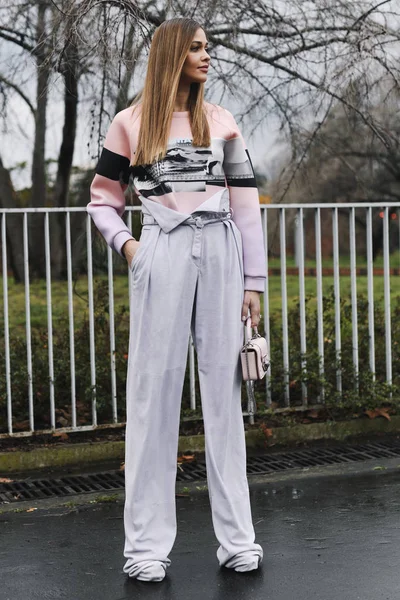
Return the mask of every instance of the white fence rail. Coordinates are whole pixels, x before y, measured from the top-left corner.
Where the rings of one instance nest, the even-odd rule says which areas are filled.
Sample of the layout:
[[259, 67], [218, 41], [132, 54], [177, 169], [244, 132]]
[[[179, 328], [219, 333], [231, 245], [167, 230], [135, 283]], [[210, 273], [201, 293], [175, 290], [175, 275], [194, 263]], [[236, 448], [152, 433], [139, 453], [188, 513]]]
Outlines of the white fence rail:
[[[358, 391], [360, 371], [359, 325], [360, 319], [368, 325], [368, 367], [374, 381], [376, 364], [375, 321], [376, 295], [375, 282], [382, 280], [375, 274], [374, 251], [379, 250], [377, 261], [382, 260], [385, 364], [385, 381], [390, 386], [393, 382], [393, 363], [391, 294], [394, 280], [397, 285], [400, 262], [400, 203], [347, 204], [269, 204], [260, 206], [264, 230], [267, 267], [269, 272], [263, 297], [263, 318], [261, 324], [271, 348], [271, 368], [257, 389], [265, 392], [265, 406], [271, 407], [274, 400], [274, 381], [281, 381], [280, 408], [292, 406], [291, 351], [294, 343], [299, 347], [301, 382], [297, 389], [296, 406], [306, 407], [326, 402], [326, 392], [324, 378], [326, 370], [325, 352], [327, 343], [333, 343], [338, 361], [335, 370], [335, 387], [339, 396], [343, 393], [342, 334], [342, 282], [347, 278], [346, 291], [351, 307], [351, 350], [354, 390]], [[125, 390], [118, 389], [116, 351], [118, 344], [115, 319], [115, 267], [117, 258], [107, 246], [108, 309], [110, 365], [110, 398], [101, 400], [112, 408], [107, 423], [98, 423], [98, 397], [96, 376], [95, 283], [92, 236], [95, 231], [90, 217], [84, 208], [27, 208], [23, 209], [0, 209], [3, 298], [3, 348], [0, 352], [4, 357], [0, 370], [0, 437], [30, 435], [35, 431], [35, 390], [36, 378], [32, 351], [32, 309], [35, 305], [30, 278], [29, 235], [29, 220], [34, 213], [43, 215], [43, 226], [46, 298], [46, 322], [49, 398], [47, 427], [41, 428], [40, 432], [85, 430], [122, 424], [118, 408], [118, 399]], [[63, 428], [57, 421], [58, 390], [55, 381], [54, 334], [57, 327], [54, 317], [54, 303], [51, 252], [51, 216], [56, 213], [63, 214], [65, 241], [65, 290], [68, 315], [70, 422]], [[77, 406], [75, 337], [76, 312], [74, 308], [73, 247], [71, 240], [71, 213], [80, 213], [86, 238], [86, 255], [82, 278], [87, 278], [88, 337], [91, 396], [91, 422], [81, 425]], [[13, 321], [10, 315], [10, 306], [14, 306], [16, 289], [10, 267], [8, 221], [13, 214], [22, 219], [23, 279], [18, 285], [18, 292], [23, 286], [26, 354], [26, 428], [15, 430], [13, 404], [13, 372], [12, 347]], [[332, 277], [334, 340], [326, 339], [324, 313], [324, 281]], [[318, 396], [310, 398], [307, 379], [307, 354], [310, 347], [318, 353]], [[190, 410], [200, 406], [196, 384], [195, 353], [191, 339], [188, 350]], [[310, 284], [315, 303], [316, 327], [314, 340], [307, 337], [307, 298], [310, 294]], [[271, 345], [271, 328], [278, 318], [282, 338], [280, 344], [281, 363], [277, 363]], [[360, 315], [358, 304], [358, 283], [366, 283], [367, 311]], [[298, 305], [298, 340], [294, 340], [289, 318]], [[140, 207], [127, 207], [127, 223], [132, 228], [132, 215]], [[131, 274], [128, 268], [127, 295], [130, 291]], [[325, 260], [331, 263], [330, 274], [326, 274]], [[346, 264], [346, 276], [340, 263], [343, 256]], [[362, 265], [362, 274], [356, 269], [360, 260]]]

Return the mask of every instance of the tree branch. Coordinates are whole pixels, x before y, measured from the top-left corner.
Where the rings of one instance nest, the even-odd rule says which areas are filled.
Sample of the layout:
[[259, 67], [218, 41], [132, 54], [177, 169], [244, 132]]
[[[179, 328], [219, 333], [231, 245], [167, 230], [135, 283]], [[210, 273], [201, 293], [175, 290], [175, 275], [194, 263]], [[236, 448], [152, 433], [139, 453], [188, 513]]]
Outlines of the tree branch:
[[25, 102], [29, 108], [34, 118], [36, 114], [36, 110], [35, 108], [28, 98], [17, 85], [0, 74], [0, 82], [1, 82], [6, 86], [13, 89]]
[[384, 146], [388, 148], [388, 144], [386, 140], [381, 134], [375, 125], [371, 122], [369, 118], [363, 114], [361, 110], [356, 107], [342, 96], [320, 83], [316, 82], [300, 73], [295, 71], [287, 66], [276, 62], [276, 57], [273, 61], [269, 58], [259, 53], [225, 40], [221, 40], [212, 36], [208, 36], [209, 39], [215, 43], [223, 46], [236, 52], [238, 52], [248, 56], [265, 64], [268, 64], [278, 70], [280, 70], [303, 82], [337, 100], [355, 112], [375, 134], [381, 141]]
[[35, 54], [35, 46], [27, 44], [24, 40], [25, 35], [18, 32], [12, 32], [14, 36], [19, 36], [20, 40], [13, 37], [8, 33], [8, 29], [0, 26], [0, 37], [7, 41], [11, 42], [19, 46], [30, 53]]

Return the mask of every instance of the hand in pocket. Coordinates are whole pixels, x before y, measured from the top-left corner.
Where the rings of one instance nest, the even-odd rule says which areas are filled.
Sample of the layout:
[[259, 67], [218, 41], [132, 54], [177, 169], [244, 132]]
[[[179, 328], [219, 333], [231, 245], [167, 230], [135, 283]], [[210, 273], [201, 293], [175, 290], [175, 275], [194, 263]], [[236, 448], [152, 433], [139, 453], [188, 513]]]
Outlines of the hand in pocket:
[[137, 251], [138, 251], [140, 244], [140, 242], [132, 239], [129, 239], [123, 246], [123, 252], [129, 266], [130, 267], [132, 266], [132, 262]]

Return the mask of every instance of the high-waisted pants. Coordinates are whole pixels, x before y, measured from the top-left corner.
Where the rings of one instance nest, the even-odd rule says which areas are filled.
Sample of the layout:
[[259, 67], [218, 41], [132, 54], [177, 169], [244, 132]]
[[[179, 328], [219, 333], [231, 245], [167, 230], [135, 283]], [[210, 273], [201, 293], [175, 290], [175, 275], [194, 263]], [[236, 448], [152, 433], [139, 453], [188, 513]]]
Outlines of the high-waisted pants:
[[244, 292], [244, 282], [241, 234], [229, 214], [192, 213], [188, 216], [158, 204], [152, 210], [152, 216], [147, 209], [142, 206], [143, 222], [140, 244], [131, 264], [130, 332], [127, 380], [125, 458], [124, 554], [126, 561], [122, 571], [135, 578], [149, 566], [149, 561], [161, 561], [167, 569], [171, 562], [168, 556], [173, 546], [177, 533], [175, 495], [181, 398], [186, 367], [190, 330], [195, 344], [205, 435], [205, 448], [207, 479], [214, 531], [219, 544], [217, 556], [220, 565], [233, 568], [263, 554], [261, 546], [255, 543], [246, 470], [246, 447], [241, 402], [241, 374], [239, 361], [244, 329], [241, 314]]

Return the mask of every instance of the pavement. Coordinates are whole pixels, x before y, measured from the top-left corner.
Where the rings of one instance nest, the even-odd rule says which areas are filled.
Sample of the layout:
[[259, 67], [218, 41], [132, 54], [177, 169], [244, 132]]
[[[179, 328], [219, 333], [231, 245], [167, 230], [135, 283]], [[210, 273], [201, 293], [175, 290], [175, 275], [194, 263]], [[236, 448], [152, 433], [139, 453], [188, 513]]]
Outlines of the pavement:
[[98, 493], [30, 503], [36, 510], [27, 513], [29, 502], [10, 504], [0, 515], [0, 600], [66, 599], [71, 600], [123, 600], [127, 599], [184, 600], [399, 600], [400, 596], [399, 568], [400, 560], [400, 458], [367, 460], [363, 463], [293, 470], [268, 476], [249, 477], [256, 540], [264, 547], [264, 562], [258, 571], [240, 574], [219, 566], [216, 557], [218, 543], [213, 532], [208, 494], [203, 483], [190, 486], [186, 493], [177, 497], [178, 534], [170, 557], [172, 561], [164, 581], [157, 583], [137, 582], [123, 573], [123, 493], [110, 495], [108, 502], [96, 500]]

